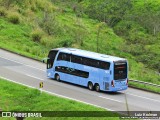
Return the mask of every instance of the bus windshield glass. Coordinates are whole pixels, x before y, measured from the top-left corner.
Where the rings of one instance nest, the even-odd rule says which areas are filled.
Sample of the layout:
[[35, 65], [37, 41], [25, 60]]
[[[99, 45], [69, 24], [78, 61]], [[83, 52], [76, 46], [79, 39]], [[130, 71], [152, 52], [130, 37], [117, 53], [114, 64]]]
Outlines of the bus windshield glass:
[[115, 62], [114, 65], [114, 80], [126, 79], [127, 77], [127, 62]]

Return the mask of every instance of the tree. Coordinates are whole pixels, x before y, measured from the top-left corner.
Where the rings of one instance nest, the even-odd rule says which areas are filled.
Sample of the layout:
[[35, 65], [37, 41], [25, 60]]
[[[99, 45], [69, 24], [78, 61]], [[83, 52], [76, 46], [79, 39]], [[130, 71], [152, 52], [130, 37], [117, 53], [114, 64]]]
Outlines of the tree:
[[114, 27], [117, 23], [123, 19], [124, 19], [124, 17], [126, 13], [126, 11], [127, 11], [132, 8], [132, 2], [129, 0], [104, 0], [103, 2], [101, 1], [94, 2], [89, 4], [89, 5], [86, 9], [86, 13], [92, 18], [97, 19], [103, 22], [106, 22], [110, 27]]
[[46, 32], [47, 32], [48, 35], [53, 35], [57, 33], [55, 32], [58, 32], [60, 28], [60, 27], [57, 21], [56, 22], [55, 14], [47, 12], [46, 10], [44, 13], [44, 17], [43, 18], [39, 20], [39, 24], [41, 28], [42, 26], [42, 29]]

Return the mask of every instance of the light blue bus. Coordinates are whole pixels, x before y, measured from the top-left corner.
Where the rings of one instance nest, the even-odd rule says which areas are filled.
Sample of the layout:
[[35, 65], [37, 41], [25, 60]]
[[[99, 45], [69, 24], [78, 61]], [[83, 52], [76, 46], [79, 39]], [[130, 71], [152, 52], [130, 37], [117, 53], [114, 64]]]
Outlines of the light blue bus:
[[58, 81], [63, 81], [72, 83], [87, 87], [88, 87], [89, 90], [104, 91], [117, 91], [126, 90], [128, 87], [128, 63], [126, 59], [121, 58], [93, 52], [78, 49], [72, 48], [58, 48], [50, 50], [50, 51], [48, 55], [47, 62], [47, 76], [54, 79]]

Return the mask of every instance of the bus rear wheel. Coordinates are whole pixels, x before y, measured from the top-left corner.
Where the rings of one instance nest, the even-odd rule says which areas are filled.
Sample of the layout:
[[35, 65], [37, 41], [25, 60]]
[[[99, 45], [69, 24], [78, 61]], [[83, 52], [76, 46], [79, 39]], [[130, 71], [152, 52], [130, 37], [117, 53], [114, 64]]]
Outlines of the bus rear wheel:
[[55, 76], [55, 79], [58, 81], [60, 81], [60, 77], [57, 73]]
[[99, 84], [95, 84], [95, 89], [98, 93], [100, 91], [100, 87]]
[[93, 90], [93, 86], [92, 82], [89, 82], [88, 84], [88, 88], [89, 90]]

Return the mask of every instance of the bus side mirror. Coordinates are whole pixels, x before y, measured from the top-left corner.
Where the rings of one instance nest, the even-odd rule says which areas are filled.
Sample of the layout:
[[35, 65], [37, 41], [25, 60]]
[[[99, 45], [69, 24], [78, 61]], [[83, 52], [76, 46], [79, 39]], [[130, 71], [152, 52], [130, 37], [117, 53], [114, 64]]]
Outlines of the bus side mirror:
[[44, 63], [46, 63], [49, 58], [43, 58], [42, 61]]

